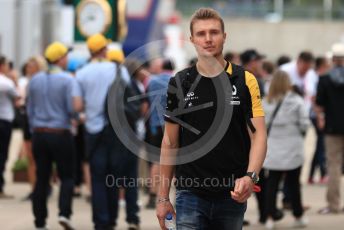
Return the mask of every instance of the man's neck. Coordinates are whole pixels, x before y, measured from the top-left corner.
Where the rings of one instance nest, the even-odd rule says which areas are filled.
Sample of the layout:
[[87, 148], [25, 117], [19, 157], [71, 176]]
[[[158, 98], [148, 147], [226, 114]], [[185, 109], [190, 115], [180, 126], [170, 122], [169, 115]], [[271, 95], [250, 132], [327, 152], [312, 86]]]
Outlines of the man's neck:
[[91, 60], [95, 61], [99, 60], [103, 60], [106, 59], [106, 56], [101, 53], [97, 54], [91, 57]]
[[196, 64], [197, 69], [200, 74], [206, 77], [213, 77], [217, 76], [224, 70], [226, 63], [226, 62], [223, 57], [223, 55], [221, 55], [217, 57], [198, 57], [198, 60]]
[[54, 74], [58, 73], [63, 71], [63, 67], [57, 64], [51, 64], [50, 66], [49, 64], [48, 71], [49, 73]]

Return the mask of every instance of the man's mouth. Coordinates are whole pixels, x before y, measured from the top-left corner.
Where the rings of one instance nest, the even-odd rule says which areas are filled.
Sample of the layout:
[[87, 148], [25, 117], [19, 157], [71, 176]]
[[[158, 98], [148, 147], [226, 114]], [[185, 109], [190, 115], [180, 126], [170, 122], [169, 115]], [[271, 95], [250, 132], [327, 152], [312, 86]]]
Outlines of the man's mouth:
[[208, 50], [212, 50], [216, 47], [212, 46], [206, 46], [208, 47], [204, 47], [204, 49], [210, 51]]

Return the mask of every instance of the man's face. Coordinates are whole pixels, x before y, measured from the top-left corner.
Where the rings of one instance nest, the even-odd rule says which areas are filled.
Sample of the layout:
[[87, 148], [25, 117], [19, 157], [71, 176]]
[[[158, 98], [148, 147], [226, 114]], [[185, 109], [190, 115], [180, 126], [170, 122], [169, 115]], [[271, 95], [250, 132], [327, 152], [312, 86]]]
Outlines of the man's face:
[[157, 58], [157, 59], [152, 60], [149, 66], [149, 72], [152, 74], [160, 74], [163, 70], [163, 60], [161, 58]]
[[199, 56], [210, 57], [217, 57], [222, 54], [223, 48], [224, 43], [226, 38], [226, 33], [223, 32], [221, 28], [221, 24], [219, 20], [213, 19], [207, 19], [205, 20], [196, 20], [193, 25], [193, 32], [190, 38], [190, 40], [195, 46], [197, 52]]
[[9, 72], [10, 67], [9, 69], [9, 63], [6, 61], [4, 64], [0, 65], [0, 72], [4, 74], [5, 75], [7, 75]]
[[247, 66], [248, 67], [246, 67], [248, 71], [252, 72], [253, 74], [258, 76], [262, 75], [263, 69], [262, 67], [263, 63], [262, 59], [258, 58], [259, 59], [255, 59], [250, 62]]
[[302, 60], [298, 60], [297, 62], [297, 66], [298, 72], [301, 77], [304, 77], [306, 75], [307, 71], [311, 69], [313, 65], [313, 63], [311, 62], [306, 62]]
[[68, 60], [68, 56], [67, 58], [68, 55], [65, 55], [65, 56], [61, 58], [59, 62], [59, 66], [65, 70], [67, 69]]
[[343, 67], [344, 65], [344, 57], [333, 57], [333, 63], [335, 66], [339, 66]]
[[39, 71], [39, 68], [36, 62], [34, 61], [29, 61], [26, 66], [26, 71], [25, 69], [27, 76], [32, 76]]

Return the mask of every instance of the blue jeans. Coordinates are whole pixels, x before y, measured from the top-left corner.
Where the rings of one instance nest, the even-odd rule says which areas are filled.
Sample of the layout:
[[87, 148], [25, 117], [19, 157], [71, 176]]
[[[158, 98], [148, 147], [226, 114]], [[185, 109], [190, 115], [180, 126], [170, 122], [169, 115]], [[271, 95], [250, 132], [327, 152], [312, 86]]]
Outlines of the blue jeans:
[[311, 165], [309, 177], [311, 179], [313, 178], [316, 168], [319, 167], [321, 175], [321, 177], [322, 177], [326, 176], [327, 172], [326, 164], [325, 149], [325, 139], [323, 130], [320, 130], [317, 126], [316, 120], [317, 119], [313, 118], [311, 120], [313, 124], [316, 131], [317, 136], [316, 147], [315, 151]]
[[137, 178], [137, 157], [128, 150], [121, 142], [115, 134], [111, 126], [106, 126], [100, 133], [94, 134], [86, 133], [86, 147], [89, 157], [92, 187], [92, 203], [93, 221], [97, 230], [110, 229], [116, 226], [116, 221], [118, 214], [118, 187], [125, 187], [127, 215], [127, 222], [137, 224], [139, 223], [139, 219], [138, 214], [139, 208], [137, 204], [138, 194], [137, 187], [135, 186], [129, 188], [124, 186], [129, 183], [125, 183], [122, 179], [119, 185], [114, 182], [115, 179], [126, 177], [126, 180], [135, 179]]
[[210, 229], [227, 230], [242, 230], [244, 214], [247, 207], [247, 203], [239, 203], [235, 201], [230, 197], [230, 193], [228, 193], [228, 198], [220, 199], [205, 199], [187, 190], [177, 190], [176, 199], [176, 222], [178, 230], [206, 230]]

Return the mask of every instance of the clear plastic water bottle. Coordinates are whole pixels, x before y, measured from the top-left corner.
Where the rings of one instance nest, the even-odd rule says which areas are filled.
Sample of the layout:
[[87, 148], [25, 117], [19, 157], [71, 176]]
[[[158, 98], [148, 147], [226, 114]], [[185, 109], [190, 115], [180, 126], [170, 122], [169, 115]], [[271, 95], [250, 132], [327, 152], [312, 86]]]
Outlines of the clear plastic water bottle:
[[172, 213], [168, 213], [166, 216], [165, 221], [165, 226], [167, 229], [168, 230], [176, 230], [176, 226], [175, 219], [173, 217]]

